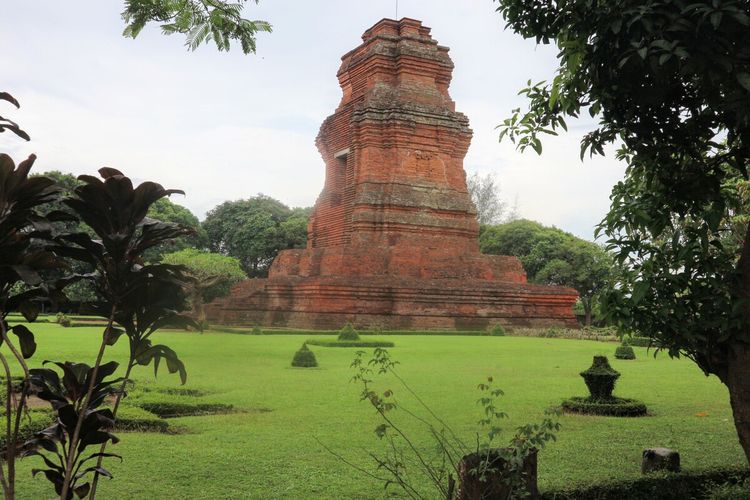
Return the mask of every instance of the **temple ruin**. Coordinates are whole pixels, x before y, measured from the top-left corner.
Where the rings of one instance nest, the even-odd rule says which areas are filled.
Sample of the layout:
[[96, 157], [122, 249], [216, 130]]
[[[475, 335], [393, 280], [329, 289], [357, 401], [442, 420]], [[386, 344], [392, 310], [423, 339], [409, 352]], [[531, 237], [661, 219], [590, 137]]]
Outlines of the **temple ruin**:
[[273, 263], [267, 279], [249, 279], [235, 286], [228, 297], [215, 301], [206, 308], [211, 323], [336, 329], [349, 322], [357, 326], [396, 329], [484, 329], [495, 324], [510, 326], [578, 326], [571, 309], [578, 295], [572, 289], [530, 284], [518, 258], [480, 254], [476, 210], [467, 191], [463, 160], [473, 136], [466, 116], [456, 111], [448, 92], [453, 66], [446, 47], [438, 45], [422, 22], [406, 18], [397, 21], [384, 18], [363, 34], [363, 43], [343, 56], [337, 76], [344, 95], [335, 113], [324, 121], [315, 142], [326, 164], [326, 180], [309, 222], [307, 248], [281, 251]]

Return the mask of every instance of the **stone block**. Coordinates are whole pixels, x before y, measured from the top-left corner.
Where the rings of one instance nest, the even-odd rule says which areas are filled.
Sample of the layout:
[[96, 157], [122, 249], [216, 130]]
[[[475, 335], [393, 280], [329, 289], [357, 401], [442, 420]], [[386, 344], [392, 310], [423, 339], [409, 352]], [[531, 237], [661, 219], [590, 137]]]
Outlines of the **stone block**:
[[678, 452], [674, 450], [666, 448], [650, 448], [643, 451], [642, 458], [641, 470], [643, 474], [659, 471], [680, 472], [680, 456]]

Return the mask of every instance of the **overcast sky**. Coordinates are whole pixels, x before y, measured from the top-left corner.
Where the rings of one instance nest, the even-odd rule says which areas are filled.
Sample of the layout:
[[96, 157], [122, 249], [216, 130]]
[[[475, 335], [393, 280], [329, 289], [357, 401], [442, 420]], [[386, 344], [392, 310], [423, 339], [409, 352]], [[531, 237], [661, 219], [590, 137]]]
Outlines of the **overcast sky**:
[[[121, 0], [4, 0], [0, 25], [0, 59], [3, 68], [0, 89], [13, 93], [21, 103], [20, 111], [0, 104], [0, 113], [17, 120], [33, 138], [28, 144], [7, 133], [0, 135], [0, 151], [9, 152], [17, 161], [33, 152], [39, 156], [35, 169], [90, 174], [103, 165], [116, 167], [137, 180], [154, 180], [169, 188], [183, 188], [188, 196], [174, 199], [201, 217], [219, 202], [265, 193], [291, 206], [312, 206], [324, 183], [324, 165], [313, 143], [321, 122], [333, 112], [341, 96], [335, 75], [342, 55], [359, 44], [363, 32], [383, 17], [395, 18], [395, 0], [261, 0], [258, 6], [248, 2], [244, 17], [272, 22], [274, 33], [258, 35], [256, 55], [243, 55], [239, 48], [220, 54], [213, 45], [204, 45], [195, 52], [186, 51], [182, 35], [162, 36], [157, 25], [149, 25], [136, 40], [122, 38]], [[525, 102], [516, 93], [529, 80], [549, 79], [554, 72], [556, 50], [526, 41], [503, 29], [504, 24], [491, 0], [399, 0], [398, 16], [421, 19], [439, 43], [450, 47], [455, 69], [450, 91], [458, 110], [468, 115], [474, 135], [465, 163], [466, 172], [495, 173], [505, 200], [517, 200], [520, 215], [592, 239], [594, 227], [608, 210], [611, 186], [621, 178], [625, 167], [610, 157], [579, 161], [579, 142], [583, 133], [593, 127], [591, 120], [570, 124], [570, 134], [545, 140], [543, 155], [516, 152], [510, 143], [498, 144], [495, 126]]]

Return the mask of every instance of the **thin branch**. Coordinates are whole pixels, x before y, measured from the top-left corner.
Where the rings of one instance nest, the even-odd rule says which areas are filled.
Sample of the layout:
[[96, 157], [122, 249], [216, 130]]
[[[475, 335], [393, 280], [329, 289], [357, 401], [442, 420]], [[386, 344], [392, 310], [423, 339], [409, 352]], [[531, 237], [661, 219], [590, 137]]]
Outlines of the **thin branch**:
[[[0, 362], [2, 362], [6, 376], [6, 422], [7, 426], [6, 431], [6, 462], [8, 459], [8, 455], [7, 446], [11, 439], [11, 409], [12, 383], [10, 369], [7, 360], [4, 355], [0, 352]], [[2, 485], [5, 499], [13, 499], [14, 494], [6, 479], [3, 467], [0, 465], [0, 482]], [[4, 329], [4, 321], [0, 318], [0, 329]], [[11, 470], [9, 465], [8, 475], [10, 475]]]
[[372, 478], [381, 482], [385, 482], [389, 479], [380, 477], [361, 467], [351, 462], [342, 455], [334, 451], [322, 442], [317, 436], [313, 436], [316, 442], [320, 445], [329, 453], [341, 461], [345, 464], [362, 473]]
[[459, 446], [464, 449], [460, 450], [465, 454], [469, 452], [468, 448], [465, 448], [464, 444], [448, 424], [434, 412], [419, 396], [398, 374], [393, 368], [388, 369], [391, 373], [402, 385], [428, 412], [433, 418], [437, 421], [448, 431]]
[[[136, 363], [134, 359], [131, 355], [125, 375], [121, 387], [116, 396], [115, 402], [112, 410], [113, 418], [116, 421], [117, 412], [128, 382], [130, 374]], [[89, 497], [90, 500], [94, 500], [96, 495], [97, 488], [100, 475], [97, 469], [92, 482]], [[97, 460], [96, 468], [101, 468], [104, 457], [100, 455]], [[100, 447], [100, 453], [104, 453], [107, 445], [107, 440]]]

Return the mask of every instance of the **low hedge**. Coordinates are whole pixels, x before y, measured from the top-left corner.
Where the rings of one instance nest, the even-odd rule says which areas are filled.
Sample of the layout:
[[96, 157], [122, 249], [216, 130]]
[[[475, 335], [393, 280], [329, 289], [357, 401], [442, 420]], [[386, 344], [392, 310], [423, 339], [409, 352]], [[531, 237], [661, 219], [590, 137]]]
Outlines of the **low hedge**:
[[653, 340], [648, 337], [635, 336], [626, 338], [625, 344], [630, 346], [639, 347], [657, 347]]
[[[18, 443], [21, 444], [34, 436], [34, 434], [43, 430], [55, 422], [55, 417], [51, 410], [45, 409], [30, 409], [27, 415], [22, 418], [19, 430]], [[6, 447], [8, 443], [7, 437], [4, 432], [0, 438], [0, 455], [4, 455]], [[4, 411], [0, 417], [5, 418]]]
[[367, 340], [352, 341], [336, 340], [327, 340], [309, 339], [305, 342], [310, 345], [325, 347], [344, 347], [348, 348], [352, 347], [373, 348], [379, 347], [384, 348], [394, 347], [395, 346], [394, 342], [387, 341]]
[[157, 432], [164, 433], [169, 432], [169, 422], [151, 412], [139, 407], [123, 406], [118, 410], [115, 427], [117, 430], [143, 432]]
[[712, 498], [713, 492], [719, 485], [737, 484], [750, 477], [750, 471], [746, 470], [721, 469], [700, 472], [664, 473], [654, 473], [633, 480], [603, 483], [581, 488], [543, 491], [539, 497], [543, 500], [577, 500], [581, 499], [594, 500], [648, 499], [673, 500], [701, 500]]
[[[409, 331], [405, 330], [370, 330], [366, 331], [358, 331], [359, 336], [390, 336], [394, 335], [403, 336], [488, 336], [488, 331], [478, 331], [424, 330]], [[338, 336], [340, 332], [328, 330], [315, 330], [303, 329], [297, 330], [275, 329], [262, 329], [262, 335], [304, 335], [327, 336]], [[212, 326], [211, 331], [244, 335], [252, 335], [252, 329], [247, 327], [217, 326]]]
[[220, 403], [201, 403], [195, 404], [175, 402], [144, 402], [137, 405], [141, 408], [151, 413], [163, 418], [172, 418], [190, 416], [197, 416], [232, 413], [234, 409], [233, 405]]
[[575, 329], [552, 327], [550, 328], [525, 328], [513, 329], [511, 335], [516, 336], [530, 337], [553, 338], [580, 340], [586, 340], [610, 342], [620, 342], [620, 336], [610, 328], [584, 327], [580, 329]]
[[561, 406], [564, 411], [573, 413], [600, 416], [631, 417], [643, 416], [647, 414], [647, 410], [646, 406], [642, 401], [631, 399], [614, 397], [610, 400], [593, 400], [589, 398], [579, 397], [573, 397], [563, 402]]

